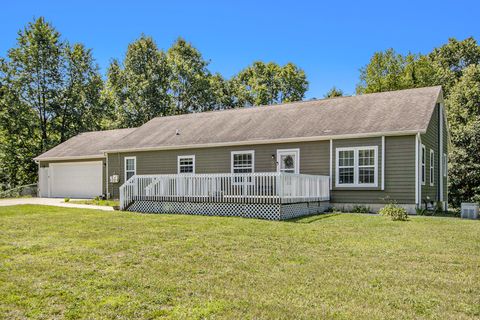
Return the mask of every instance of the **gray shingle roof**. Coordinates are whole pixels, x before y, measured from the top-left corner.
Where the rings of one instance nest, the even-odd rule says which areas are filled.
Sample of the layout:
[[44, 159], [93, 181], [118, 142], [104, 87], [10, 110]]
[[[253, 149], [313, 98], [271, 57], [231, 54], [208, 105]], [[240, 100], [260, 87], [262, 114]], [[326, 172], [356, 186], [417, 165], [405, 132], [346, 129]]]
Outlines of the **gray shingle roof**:
[[39, 156], [34, 159], [38, 160], [76, 158], [99, 158], [104, 157], [102, 150], [110, 147], [118, 141], [134, 131], [137, 128], [130, 128], [128, 129], [118, 129], [114, 130], [98, 131], [82, 133], [60, 144]]
[[36, 160], [44, 160], [52, 158], [102, 157], [104, 152], [178, 148], [213, 145], [244, 144], [301, 140], [308, 139], [321, 139], [380, 134], [412, 134], [426, 131], [436, 102], [441, 94], [441, 86], [360, 95], [356, 96], [290, 103], [277, 105], [225, 110], [155, 118], [138, 128], [91, 132], [78, 135], [39, 156]]
[[[155, 118], [140, 127], [135, 131], [105, 150], [141, 150], [184, 147], [189, 146], [253, 143], [266, 140], [279, 141], [288, 139], [293, 140], [303, 138], [318, 138], [379, 133], [412, 133], [426, 130], [436, 102], [441, 92], [441, 86], [353, 96], [248, 108], [190, 114]], [[177, 129], [180, 135], [175, 135]]]

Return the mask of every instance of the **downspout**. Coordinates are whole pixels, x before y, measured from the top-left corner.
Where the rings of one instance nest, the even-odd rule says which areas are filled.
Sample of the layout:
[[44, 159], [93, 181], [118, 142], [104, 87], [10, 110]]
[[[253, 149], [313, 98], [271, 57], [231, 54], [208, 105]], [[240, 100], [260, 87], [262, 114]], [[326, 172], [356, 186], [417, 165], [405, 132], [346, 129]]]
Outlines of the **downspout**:
[[105, 197], [108, 199], [110, 198], [109, 193], [109, 179], [108, 162], [108, 153], [105, 153], [106, 161], [106, 177], [105, 181], [106, 185], [106, 193]]
[[334, 140], [330, 139], [330, 164], [329, 168], [330, 180], [330, 190], [334, 189], [333, 188], [333, 141]]

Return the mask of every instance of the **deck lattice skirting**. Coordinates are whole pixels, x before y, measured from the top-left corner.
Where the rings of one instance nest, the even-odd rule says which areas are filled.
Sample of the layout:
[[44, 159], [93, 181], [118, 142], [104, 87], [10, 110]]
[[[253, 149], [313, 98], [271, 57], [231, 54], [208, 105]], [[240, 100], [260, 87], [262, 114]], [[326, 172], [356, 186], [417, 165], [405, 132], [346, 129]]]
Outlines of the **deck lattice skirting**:
[[330, 199], [329, 188], [329, 177], [288, 173], [269, 172], [269, 173], [223, 174], [188, 174], [166, 175], [135, 175], [120, 187], [120, 205], [122, 210], [150, 213], [174, 213], [227, 216], [237, 216], [275, 220], [283, 220], [324, 211], [328, 205]]
[[329, 207], [329, 201], [309, 202], [282, 204], [261, 204], [257, 203], [253, 204], [231, 203], [210, 203], [188, 202], [163, 202], [144, 200], [135, 201], [127, 210], [135, 212], [152, 213], [161, 213], [184, 214], [198, 215], [219, 216], [234, 216], [250, 218], [256, 218], [270, 220], [286, 220], [298, 217], [320, 213]]

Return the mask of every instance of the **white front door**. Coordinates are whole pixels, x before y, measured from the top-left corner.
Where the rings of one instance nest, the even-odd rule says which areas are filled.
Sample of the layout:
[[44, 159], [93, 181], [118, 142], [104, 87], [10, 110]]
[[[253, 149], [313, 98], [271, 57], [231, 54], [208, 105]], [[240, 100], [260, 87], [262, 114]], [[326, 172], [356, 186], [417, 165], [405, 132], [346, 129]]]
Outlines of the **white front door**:
[[[299, 174], [299, 149], [278, 149], [277, 152], [277, 171], [281, 173], [288, 173]], [[283, 196], [289, 197], [295, 195], [295, 188], [294, 177], [286, 175], [283, 179]]]
[[277, 171], [285, 173], [294, 173], [299, 174], [299, 149], [278, 149], [277, 152]]

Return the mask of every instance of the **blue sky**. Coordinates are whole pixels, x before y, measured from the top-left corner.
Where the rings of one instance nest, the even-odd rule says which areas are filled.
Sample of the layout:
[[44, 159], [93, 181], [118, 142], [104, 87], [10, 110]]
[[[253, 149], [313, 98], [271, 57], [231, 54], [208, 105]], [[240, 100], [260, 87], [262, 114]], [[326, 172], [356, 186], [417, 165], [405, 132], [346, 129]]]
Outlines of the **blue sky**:
[[0, 13], [0, 56], [5, 56], [8, 49], [15, 45], [17, 32], [35, 17], [44, 16], [71, 42], [80, 42], [92, 49], [103, 74], [112, 58], [122, 58], [128, 44], [144, 33], [153, 37], [160, 48], [167, 49], [178, 36], [184, 37], [200, 50], [206, 59], [211, 61], [210, 70], [229, 77], [256, 60], [272, 61], [282, 64], [291, 61], [306, 71], [310, 85], [307, 98], [322, 97], [329, 88], [336, 86], [349, 94], [354, 93], [358, 80], [359, 68], [365, 65], [374, 52], [392, 47], [401, 52], [427, 53], [433, 48], [444, 43], [451, 37], [462, 39], [471, 35], [480, 40], [479, 17], [480, 1], [333, 1], [329, 2], [313, 1], [213, 1], [85, 1], [10, 1], [3, 3]]

